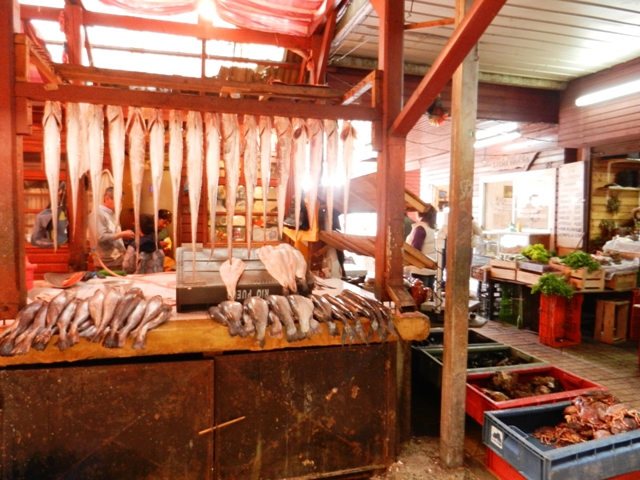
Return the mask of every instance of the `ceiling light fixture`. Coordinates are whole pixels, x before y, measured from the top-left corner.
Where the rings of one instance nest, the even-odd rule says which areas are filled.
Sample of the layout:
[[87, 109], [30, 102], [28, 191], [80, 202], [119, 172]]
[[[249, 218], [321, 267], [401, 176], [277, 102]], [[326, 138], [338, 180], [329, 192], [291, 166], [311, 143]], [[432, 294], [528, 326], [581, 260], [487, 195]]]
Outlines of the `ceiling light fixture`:
[[640, 92], [640, 80], [635, 81], [609, 88], [586, 95], [584, 95], [576, 99], [575, 104], [577, 106], [585, 106], [635, 93]]
[[497, 135], [474, 142], [474, 149], [482, 148], [502, 143], [513, 140], [521, 136], [520, 132], [510, 132], [512, 133], [501, 134]]

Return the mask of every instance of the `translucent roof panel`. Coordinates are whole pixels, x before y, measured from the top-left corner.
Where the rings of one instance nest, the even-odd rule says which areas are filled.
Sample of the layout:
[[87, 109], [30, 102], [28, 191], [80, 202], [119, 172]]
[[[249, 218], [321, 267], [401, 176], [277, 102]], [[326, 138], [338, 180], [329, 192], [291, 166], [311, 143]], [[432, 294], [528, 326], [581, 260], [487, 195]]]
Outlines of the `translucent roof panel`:
[[64, 8], [65, 2], [64, 0], [19, 0], [19, 4], [29, 5], [49, 7], [58, 8]]
[[185, 23], [197, 24], [197, 12], [195, 11], [188, 13], [169, 15], [158, 15], [154, 16], [150, 15], [141, 15], [129, 12], [120, 8], [106, 5], [97, 0], [83, 0], [83, 5], [87, 11], [101, 13], [106, 13], [116, 15], [132, 16], [136, 17], [147, 18]]
[[60, 26], [58, 22], [49, 21], [41, 20], [32, 20], [31, 23], [35, 28], [39, 34], [40, 38], [46, 42], [65, 42], [65, 37], [64, 33], [60, 30]]
[[[189, 37], [166, 34], [151, 32], [142, 32], [108, 27], [94, 26], [88, 28], [88, 36], [90, 44], [96, 48], [109, 46], [136, 49], [142, 49], [167, 52], [186, 53], [200, 54], [202, 49], [201, 41], [193, 37]], [[105, 65], [101, 66], [108, 68], [116, 68]]]
[[167, 55], [108, 50], [95, 47], [92, 51], [94, 63], [96, 67], [170, 75], [178, 75], [190, 77], [200, 77], [201, 73], [201, 62], [199, 58], [193, 57], [182, 57]]

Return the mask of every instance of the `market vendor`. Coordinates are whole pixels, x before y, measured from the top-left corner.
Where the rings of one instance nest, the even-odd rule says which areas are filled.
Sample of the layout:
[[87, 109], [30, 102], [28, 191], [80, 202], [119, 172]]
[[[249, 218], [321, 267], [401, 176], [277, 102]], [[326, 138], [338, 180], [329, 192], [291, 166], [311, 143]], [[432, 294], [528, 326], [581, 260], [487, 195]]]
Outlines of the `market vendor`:
[[[46, 208], [37, 214], [30, 237], [30, 243], [34, 246], [42, 248], [54, 248], [54, 243], [52, 238], [53, 224], [51, 205], [49, 204]], [[66, 182], [62, 181], [59, 185], [58, 194], [58, 214], [57, 237], [57, 246], [65, 244], [68, 240], [67, 228], [68, 224], [68, 218], [66, 208]]]

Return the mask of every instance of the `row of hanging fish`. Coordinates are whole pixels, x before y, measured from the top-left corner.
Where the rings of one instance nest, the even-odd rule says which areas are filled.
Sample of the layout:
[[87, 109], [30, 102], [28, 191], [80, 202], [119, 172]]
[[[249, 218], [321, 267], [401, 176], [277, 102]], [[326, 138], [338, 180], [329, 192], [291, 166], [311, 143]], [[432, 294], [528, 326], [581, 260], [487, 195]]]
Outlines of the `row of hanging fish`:
[[159, 296], [145, 298], [140, 288], [132, 288], [125, 292], [116, 287], [107, 290], [97, 289], [91, 297], [81, 299], [77, 298], [74, 289], [65, 290], [50, 300], [36, 300], [21, 309], [14, 323], [0, 334], [0, 356], [22, 355], [27, 354], [32, 347], [37, 350], [44, 350], [54, 335], [58, 335], [56, 345], [61, 352], [78, 343], [81, 336], [93, 342], [101, 342], [105, 348], [123, 348], [128, 337], [133, 339], [131, 349], [145, 349], [147, 332], [161, 325], [170, 319], [172, 308]]
[[[192, 244], [195, 251], [198, 213], [202, 187], [203, 172], [206, 172], [211, 222], [211, 244], [215, 243], [215, 218], [221, 150], [225, 169], [226, 184], [227, 225], [232, 225], [240, 173], [240, 156], [244, 154], [244, 175], [248, 198], [246, 203], [247, 247], [250, 255], [252, 234], [253, 194], [258, 178], [259, 164], [262, 185], [269, 185], [273, 130], [278, 138], [275, 146], [278, 224], [279, 234], [282, 238], [286, 198], [292, 158], [294, 162], [294, 192], [296, 235], [298, 231], [303, 180], [309, 163], [311, 189], [307, 194], [311, 225], [314, 220], [326, 138], [326, 161], [329, 178], [336, 178], [338, 162], [338, 121], [244, 115], [242, 139], [237, 114], [204, 113], [190, 111], [186, 119], [186, 161], [191, 219]], [[125, 152], [127, 135], [136, 228], [138, 232], [139, 213], [147, 134], [149, 138], [149, 153], [153, 191], [155, 222], [157, 226], [158, 199], [161, 189], [165, 147], [165, 123], [162, 110], [129, 107], [126, 122], [122, 108], [118, 106], [106, 106], [106, 115], [114, 188], [116, 220], [120, 219]], [[80, 177], [89, 172], [92, 185], [94, 206], [101, 204], [100, 179], [103, 168], [104, 144], [103, 134], [105, 114], [102, 105], [67, 103], [66, 108], [66, 144], [73, 213], [75, 218]], [[45, 171], [49, 185], [52, 213], [57, 216], [60, 163], [60, 134], [63, 123], [60, 102], [46, 101], [43, 119]], [[185, 155], [184, 149], [182, 112], [171, 110], [168, 119], [169, 141], [168, 149], [174, 211], [178, 210], [180, 181]], [[349, 188], [356, 131], [348, 120], [343, 126], [340, 136], [343, 142], [344, 213], [347, 213]], [[333, 186], [331, 181], [326, 191], [328, 212], [333, 212]], [[263, 188], [263, 218], [266, 225], [268, 188]], [[232, 259], [232, 235], [228, 234], [229, 263]], [[97, 214], [92, 221], [97, 222]]]
[[[228, 328], [230, 336], [253, 337], [256, 344], [263, 348], [265, 344], [267, 331], [272, 338], [282, 338], [284, 332], [286, 341], [290, 343], [310, 338], [322, 332], [321, 324], [325, 324], [331, 336], [341, 336], [342, 343], [369, 343], [376, 333], [383, 343], [391, 333], [400, 338], [394, 326], [390, 312], [384, 305], [376, 300], [363, 297], [346, 289], [339, 295], [314, 295], [307, 297], [295, 294], [286, 296], [270, 295], [265, 299], [257, 296], [249, 297], [242, 303], [231, 300], [225, 301], [216, 306], [210, 307], [208, 312], [211, 319]], [[361, 321], [361, 317], [366, 317], [369, 321], [368, 331]], [[342, 324], [342, 333], [337, 325]]]

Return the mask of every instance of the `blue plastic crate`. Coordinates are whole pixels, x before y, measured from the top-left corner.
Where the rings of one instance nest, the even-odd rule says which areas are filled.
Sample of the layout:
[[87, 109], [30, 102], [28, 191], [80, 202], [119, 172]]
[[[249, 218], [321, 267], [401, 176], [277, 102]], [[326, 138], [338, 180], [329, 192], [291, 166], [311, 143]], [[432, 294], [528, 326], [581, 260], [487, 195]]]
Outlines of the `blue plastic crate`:
[[545, 445], [530, 435], [538, 428], [544, 426], [554, 426], [563, 421], [563, 410], [572, 402], [563, 402], [554, 404], [497, 411], [484, 412], [483, 442], [494, 452], [506, 461], [523, 476], [529, 480], [601, 480], [632, 472], [640, 471], [640, 430], [633, 431], [609, 437], [560, 448]]

